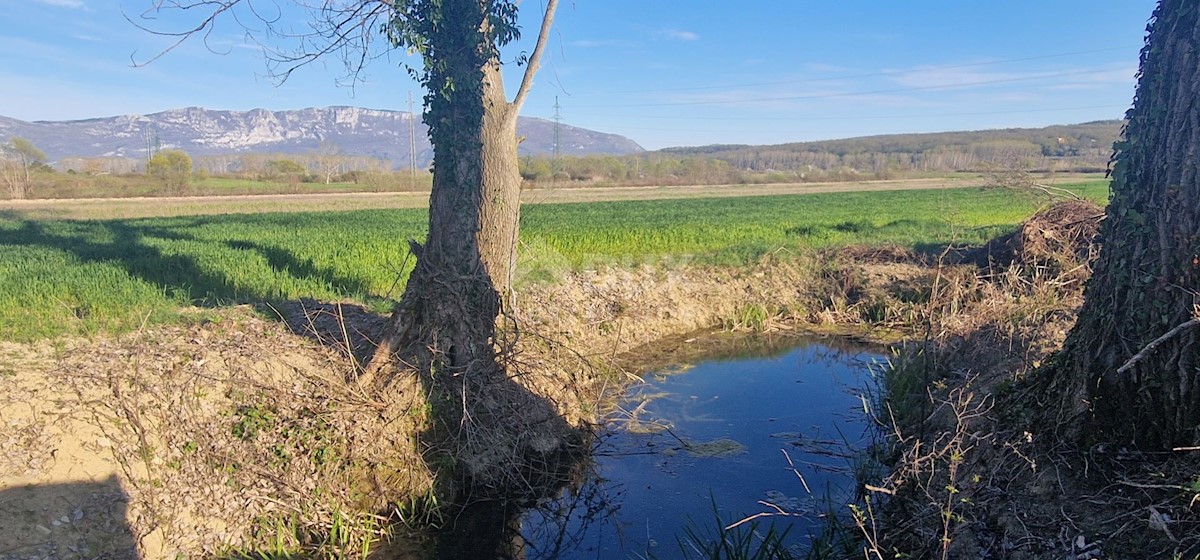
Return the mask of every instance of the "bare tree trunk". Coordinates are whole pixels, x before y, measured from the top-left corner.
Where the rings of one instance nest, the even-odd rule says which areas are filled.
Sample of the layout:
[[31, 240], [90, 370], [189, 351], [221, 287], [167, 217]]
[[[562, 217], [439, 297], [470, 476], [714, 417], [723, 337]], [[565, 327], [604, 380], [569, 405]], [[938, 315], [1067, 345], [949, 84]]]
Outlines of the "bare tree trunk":
[[1195, 92], [1200, 88], [1200, 12], [1192, 0], [1163, 0], [1157, 9], [1141, 59], [1139, 84], [1123, 140], [1117, 143], [1111, 199], [1101, 233], [1102, 249], [1077, 322], [1056, 362], [1043, 373], [1054, 393], [1064, 397], [1063, 409], [1081, 412], [1069, 423], [1082, 440], [1132, 442], [1153, 450], [1200, 443], [1200, 332], [1195, 328], [1175, 328], [1188, 324], [1195, 316], [1200, 284], [1200, 99]]
[[515, 264], [520, 212], [520, 182], [516, 127], [517, 119], [516, 108], [507, 102], [498, 63], [491, 63], [485, 69], [484, 99], [485, 109], [482, 135], [484, 148], [482, 156], [483, 192], [480, 210], [480, 230], [478, 234], [482, 260], [502, 301], [509, 305]]

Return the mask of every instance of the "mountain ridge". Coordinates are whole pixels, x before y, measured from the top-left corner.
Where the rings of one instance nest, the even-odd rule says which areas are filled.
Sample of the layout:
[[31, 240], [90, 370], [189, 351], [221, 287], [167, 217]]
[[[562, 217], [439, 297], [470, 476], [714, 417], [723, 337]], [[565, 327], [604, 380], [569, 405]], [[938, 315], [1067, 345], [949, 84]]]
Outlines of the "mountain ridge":
[[[336, 147], [337, 152], [346, 155], [375, 157], [390, 161], [397, 167], [409, 166], [409, 126], [413, 127], [417, 165], [426, 166], [433, 157], [426, 127], [419, 117], [406, 112], [348, 106], [329, 106], [276, 111], [262, 108], [240, 111], [186, 107], [145, 114], [131, 114], [62, 121], [25, 121], [0, 115], [0, 138], [19, 136], [27, 139], [45, 152], [51, 161], [67, 158], [144, 158], [148, 149], [178, 148], [196, 156], [260, 153], [309, 154]], [[644, 152], [633, 139], [559, 123], [560, 150], [563, 155], [620, 155]], [[519, 117], [518, 133], [525, 137], [519, 148], [522, 155], [554, 153], [555, 122], [531, 117]]]

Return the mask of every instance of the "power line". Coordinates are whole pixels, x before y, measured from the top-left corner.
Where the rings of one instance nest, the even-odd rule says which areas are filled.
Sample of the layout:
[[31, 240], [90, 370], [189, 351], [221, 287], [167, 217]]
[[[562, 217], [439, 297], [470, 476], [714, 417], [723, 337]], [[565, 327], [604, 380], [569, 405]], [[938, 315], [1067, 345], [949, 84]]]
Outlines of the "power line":
[[555, 99], [553, 122], [554, 120], [554, 142], [553, 147], [554, 167], [553, 172], [557, 173], [562, 171], [561, 152], [561, 130], [562, 118], [560, 110], [561, 108], [557, 95]]
[[[953, 113], [932, 113], [897, 115], [847, 116], [797, 117], [778, 117], [770, 120], [789, 121], [851, 121], [901, 119], [921, 119], [947, 117], [1000, 115], [1054, 112], [1091, 109], [1127, 109], [1130, 105], [1097, 105], [1070, 107], [1005, 111], [961, 112]], [[626, 126], [620, 126], [620, 130], [634, 130], [656, 132], [686, 132], [745, 133], [762, 132], [763, 128], [751, 129], [712, 129], [690, 128], [669, 128]], [[687, 119], [701, 121], [711, 119], [703, 117]], [[632, 118], [654, 118], [638, 116]]]

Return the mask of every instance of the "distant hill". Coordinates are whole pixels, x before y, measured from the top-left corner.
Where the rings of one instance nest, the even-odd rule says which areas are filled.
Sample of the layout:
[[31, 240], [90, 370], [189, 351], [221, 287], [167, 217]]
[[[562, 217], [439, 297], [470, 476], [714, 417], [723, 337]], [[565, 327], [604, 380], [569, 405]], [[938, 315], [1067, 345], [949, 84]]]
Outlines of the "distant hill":
[[860, 172], [879, 172], [891, 168], [909, 170], [966, 170], [978, 165], [995, 163], [1010, 159], [1049, 166], [1076, 168], [1101, 168], [1107, 163], [1113, 144], [1119, 136], [1124, 121], [1109, 120], [1070, 125], [1060, 125], [1041, 128], [1023, 128], [933, 133], [885, 135], [844, 139], [757, 146], [741, 145], [717, 145], [663, 149], [659, 153], [680, 157], [701, 157], [724, 161], [735, 168], [754, 171], [850, 168]]
[[[191, 107], [144, 115], [129, 115], [69, 121], [43, 121], [27, 122], [0, 116], [0, 139], [18, 136], [28, 139], [53, 161], [65, 158], [144, 158], [148, 147], [183, 149], [193, 156], [259, 153], [306, 154], [316, 153], [323, 143], [336, 146], [341, 155], [375, 157], [390, 161], [397, 167], [407, 167], [409, 163], [409, 125], [415, 126], [416, 161], [419, 166], [427, 165], [433, 156], [426, 128], [419, 118], [405, 112], [346, 107], [311, 108], [283, 111], [256, 109], [248, 111], [226, 111]], [[560, 125], [561, 153], [569, 155], [620, 155], [644, 152], [643, 148], [629, 138], [565, 125]], [[519, 147], [522, 154], [553, 153], [555, 123], [541, 119], [520, 117], [517, 133], [526, 137]]]

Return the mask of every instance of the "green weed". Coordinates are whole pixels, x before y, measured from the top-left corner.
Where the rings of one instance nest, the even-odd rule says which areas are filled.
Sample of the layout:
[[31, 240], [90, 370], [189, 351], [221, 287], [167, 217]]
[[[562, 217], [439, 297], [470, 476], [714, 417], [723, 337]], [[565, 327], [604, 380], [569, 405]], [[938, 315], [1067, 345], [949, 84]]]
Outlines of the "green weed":
[[236, 420], [232, 427], [232, 434], [242, 440], [252, 440], [261, 432], [272, 428], [276, 421], [276, 412], [266, 405], [242, 405], [235, 411]]
[[788, 528], [781, 529], [773, 523], [763, 523], [758, 519], [740, 523], [722, 518], [715, 503], [713, 503], [711, 518], [701, 523], [689, 518], [683, 534], [678, 541], [680, 557], [688, 559], [709, 560], [789, 560], [802, 557], [802, 553], [787, 544]]

